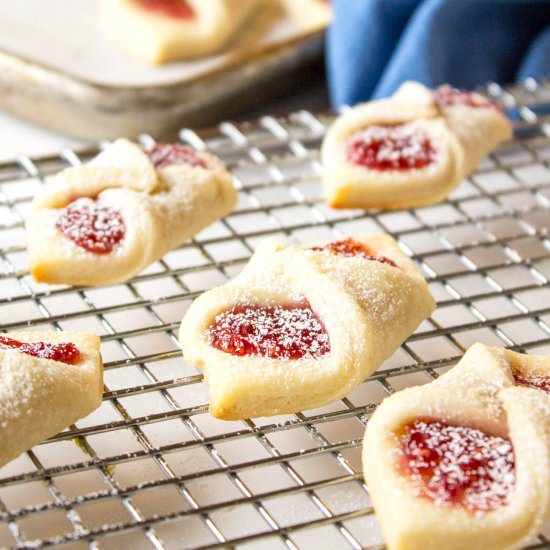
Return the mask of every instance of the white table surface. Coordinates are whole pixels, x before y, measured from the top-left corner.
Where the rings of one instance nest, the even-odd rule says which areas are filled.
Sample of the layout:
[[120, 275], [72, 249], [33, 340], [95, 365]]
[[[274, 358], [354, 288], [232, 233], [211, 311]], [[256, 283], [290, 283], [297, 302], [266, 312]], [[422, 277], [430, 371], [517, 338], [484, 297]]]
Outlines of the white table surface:
[[69, 147], [81, 147], [86, 145], [86, 142], [46, 130], [33, 124], [26, 122], [6, 113], [0, 111], [0, 161], [9, 160], [15, 158], [22, 153], [31, 156], [39, 156], [58, 152], [64, 148]]

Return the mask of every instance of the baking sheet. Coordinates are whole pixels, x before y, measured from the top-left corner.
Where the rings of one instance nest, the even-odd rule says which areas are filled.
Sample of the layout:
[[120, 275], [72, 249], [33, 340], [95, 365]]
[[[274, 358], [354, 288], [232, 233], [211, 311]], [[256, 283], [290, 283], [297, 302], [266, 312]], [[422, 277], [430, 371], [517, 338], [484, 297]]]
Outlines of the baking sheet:
[[0, 2], [0, 108], [48, 129], [86, 140], [95, 140], [120, 137], [137, 138], [140, 133], [148, 133], [160, 139], [172, 139], [180, 126], [203, 126], [217, 122], [254, 105], [260, 98], [264, 102], [275, 94], [273, 83], [290, 81], [289, 76], [320, 55], [323, 37], [319, 30], [305, 28], [289, 18], [281, 16], [277, 0], [264, 0], [262, 8], [252, 24], [246, 24], [223, 54], [195, 61], [174, 63], [156, 67], [141, 65], [110, 46], [100, 34], [96, 0], [82, 0], [70, 2], [63, 0], [23, 0], [16, 3]]
[[0, 1], [0, 49], [7, 51], [81, 80], [110, 87], [147, 87], [168, 85], [177, 82], [193, 80], [222, 69], [244, 58], [250, 58], [265, 50], [308, 36], [312, 31], [286, 15], [276, 0], [264, 0], [261, 7], [252, 18], [250, 23], [246, 23], [221, 54], [191, 61], [185, 61], [157, 66], [147, 66], [134, 60], [116, 48], [103, 36], [99, 27], [99, 2], [95, 0], [21, 0], [17, 2]]

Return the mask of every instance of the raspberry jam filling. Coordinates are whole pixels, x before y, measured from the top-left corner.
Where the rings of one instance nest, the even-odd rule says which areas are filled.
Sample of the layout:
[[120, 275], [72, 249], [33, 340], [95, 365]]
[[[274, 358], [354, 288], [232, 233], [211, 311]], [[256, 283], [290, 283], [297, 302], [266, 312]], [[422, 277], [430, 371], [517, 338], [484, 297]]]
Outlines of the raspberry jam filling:
[[437, 88], [434, 92], [434, 98], [438, 105], [443, 107], [459, 105], [463, 105], [475, 108], [490, 108], [504, 114], [502, 107], [498, 104], [477, 93], [451, 87], [450, 85], [444, 85]]
[[181, 19], [191, 19], [195, 17], [195, 14], [193, 10], [186, 0], [139, 0], [139, 3], [143, 9], [165, 16]]
[[436, 149], [428, 135], [412, 124], [402, 124], [400, 125], [383, 126], [373, 125], [364, 129], [351, 136], [348, 140], [346, 148], [346, 155], [349, 162], [369, 169], [381, 171], [395, 170], [402, 171], [424, 168], [433, 162], [436, 156]]
[[196, 151], [187, 145], [177, 144], [156, 144], [146, 152], [156, 169], [171, 165], [187, 164], [194, 167], [207, 168], [205, 162], [198, 156]]
[[112, 252], [125, 236], [125, 225], [121, 213], [116, 209], [89, 198], [79, 198], [66, 207], [56, 221], [56, 227], [66, 238], [85, 250], [97, 254], [106, 254]]
[[397, 267], [396, 263], [387, 257], [378, 255], [363, 243], [358, 242], [350, 238], [330, 243], [322, 247], [313, 247], [309, 249], [318, 251], [325, 250], [337, 255], [340, 255], [348, 257], [359, 256], [371, 261], [375, 261], [389, 265], [393, 267]]
[[401, 469], [412, 481], [419, 495], [429, 498], [441, 506], [460, 506], [470, 511], [489, 511], [506, 504], [515, 485], [515, 462], [512, 444], [508, 439], [489, 435], [479, 430], [467, 427], [450, 425], [440, 421], [424, 420], [417, 420], [405, 426], [401, 442], [402, 456]]
[[62, 362], [71, 365], [75, 365], [80, 361], [81, 355], [77, 347], [71, 342], [54, 344], [43, 342], [23, 342], [10, 338], [4, 336], [0, 336], [0, 349], [15, 349], [23, 353], [39, 358], [52, 360]]
[[312, 310], [308, 302], [304, 301], [282, 306], [262, 306], [243, 303], [219, 314], [208, 331], [209, 343], [215, 348], [236, 356], [256, 355], [280, 359], [298, 359], [306, 357], [320, 357], [330, 352], [329, 337], [322, 323]]
[[533, 388], [538, 389], [550, 394], [550, 376], [540, 375], [528, 375], [517, 370], [514, 370], [513, 375], [515, 384], [519, 385]]

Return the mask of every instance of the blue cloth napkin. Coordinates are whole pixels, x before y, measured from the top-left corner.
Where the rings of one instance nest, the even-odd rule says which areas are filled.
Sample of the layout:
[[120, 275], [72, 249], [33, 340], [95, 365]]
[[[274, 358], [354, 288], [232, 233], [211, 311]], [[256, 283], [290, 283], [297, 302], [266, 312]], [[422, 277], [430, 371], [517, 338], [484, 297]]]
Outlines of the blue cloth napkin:
[[389, 95], [405, 80], [415, 80], [432, 87], [445, 83], [462, 88], [473, 88], [491, 81], [507, 83], [527, 77], [550, 77], [550, 0], [333, 0], [334, 20], [328, 35], [327, 61], [332, 102], [334, 107]]

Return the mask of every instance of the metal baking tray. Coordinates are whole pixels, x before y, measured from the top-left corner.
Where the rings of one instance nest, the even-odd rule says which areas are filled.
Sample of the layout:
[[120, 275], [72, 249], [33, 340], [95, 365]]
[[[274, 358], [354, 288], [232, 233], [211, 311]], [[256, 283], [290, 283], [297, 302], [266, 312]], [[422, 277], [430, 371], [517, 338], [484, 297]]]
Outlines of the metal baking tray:
[[[297, 549], [380, 549], [384, 545], [361, 473], [360, 450], [365, 424], [379, 402], [388, 394], [414, 384], [428, 383], [455, 363], [470, 344], [479, 341], [531, 353], [550, 353], [550, 141], [546, 122], [523, 108], [526, 95], [531, 106], [539, 104], [548, 88], [528, 82], [509, 91], [489, 86], [489, 92], [517, 110], [524, 122], [516, 127], [517, 138], [499, 149], [441, 205], [393, 212], [334, 211], [320, 198], [318, 148], [331, 117], [302, 111], [281, 120], [266, 116], [258, 122], [236, 126], [227, 122], [208, 132], [180, 131], [181, 140], [219, 155], [233, 171], [241, 191], [238, 209], [127, 283], [90, 289], [35, 284], [27, 272], [23, 218], [45, 175], [90, 157], [95, 150], [36, 158], [22, 157], [0, 165], [0, 323], [2, 329], [65, 329], [94, 331], [101, 335], [105, 370], [105, 392], [102, 407], [89, 417], [39, 445], [0, 470], [0, 546], [22, 549], [55, 547], [71, 549], [175, 549], [190, 548]], [[179, 322], [192, 300], [204, 290], [223, 283], [241, 270], [259, 241], [268, 235], [301, 243], [365, 231], [388, 231], [425, 274], [439, 308], [378, 371], [345, 398], [322, 408], [279, 417], [226, 422], [212, 418], [207, 411], [207, 391], [200, 373], [182, 360], [176, 337]], [[549, 547], [549, 525], [533, 548]]]
[[173, 134], [183, 125], [205, 125], [257, 104], [260, 96], [264, 100], [282, 86], [273, 86], [274, 80], [282, 81], [301, 67], [319, 56], [322, 50], [323, 33], [288, 18], [274, 0], [265, 1], [251, 23], [247, 23], [226, 49], [218, 55], [187, 62], [172, 63], [155, 67], [145, 66], [125, 56], [106, 41], [99, 28], [96, 0], [80, 0], [74, 3], [63, 0], [24, 0], [20, 2], [0, 3], [0, 20], [3, 24], [0, 39], [0, 108], [47, 128], [80, 138], [95, 140], [125, 136], [134, 138], [142, 131], [158, 137]]

